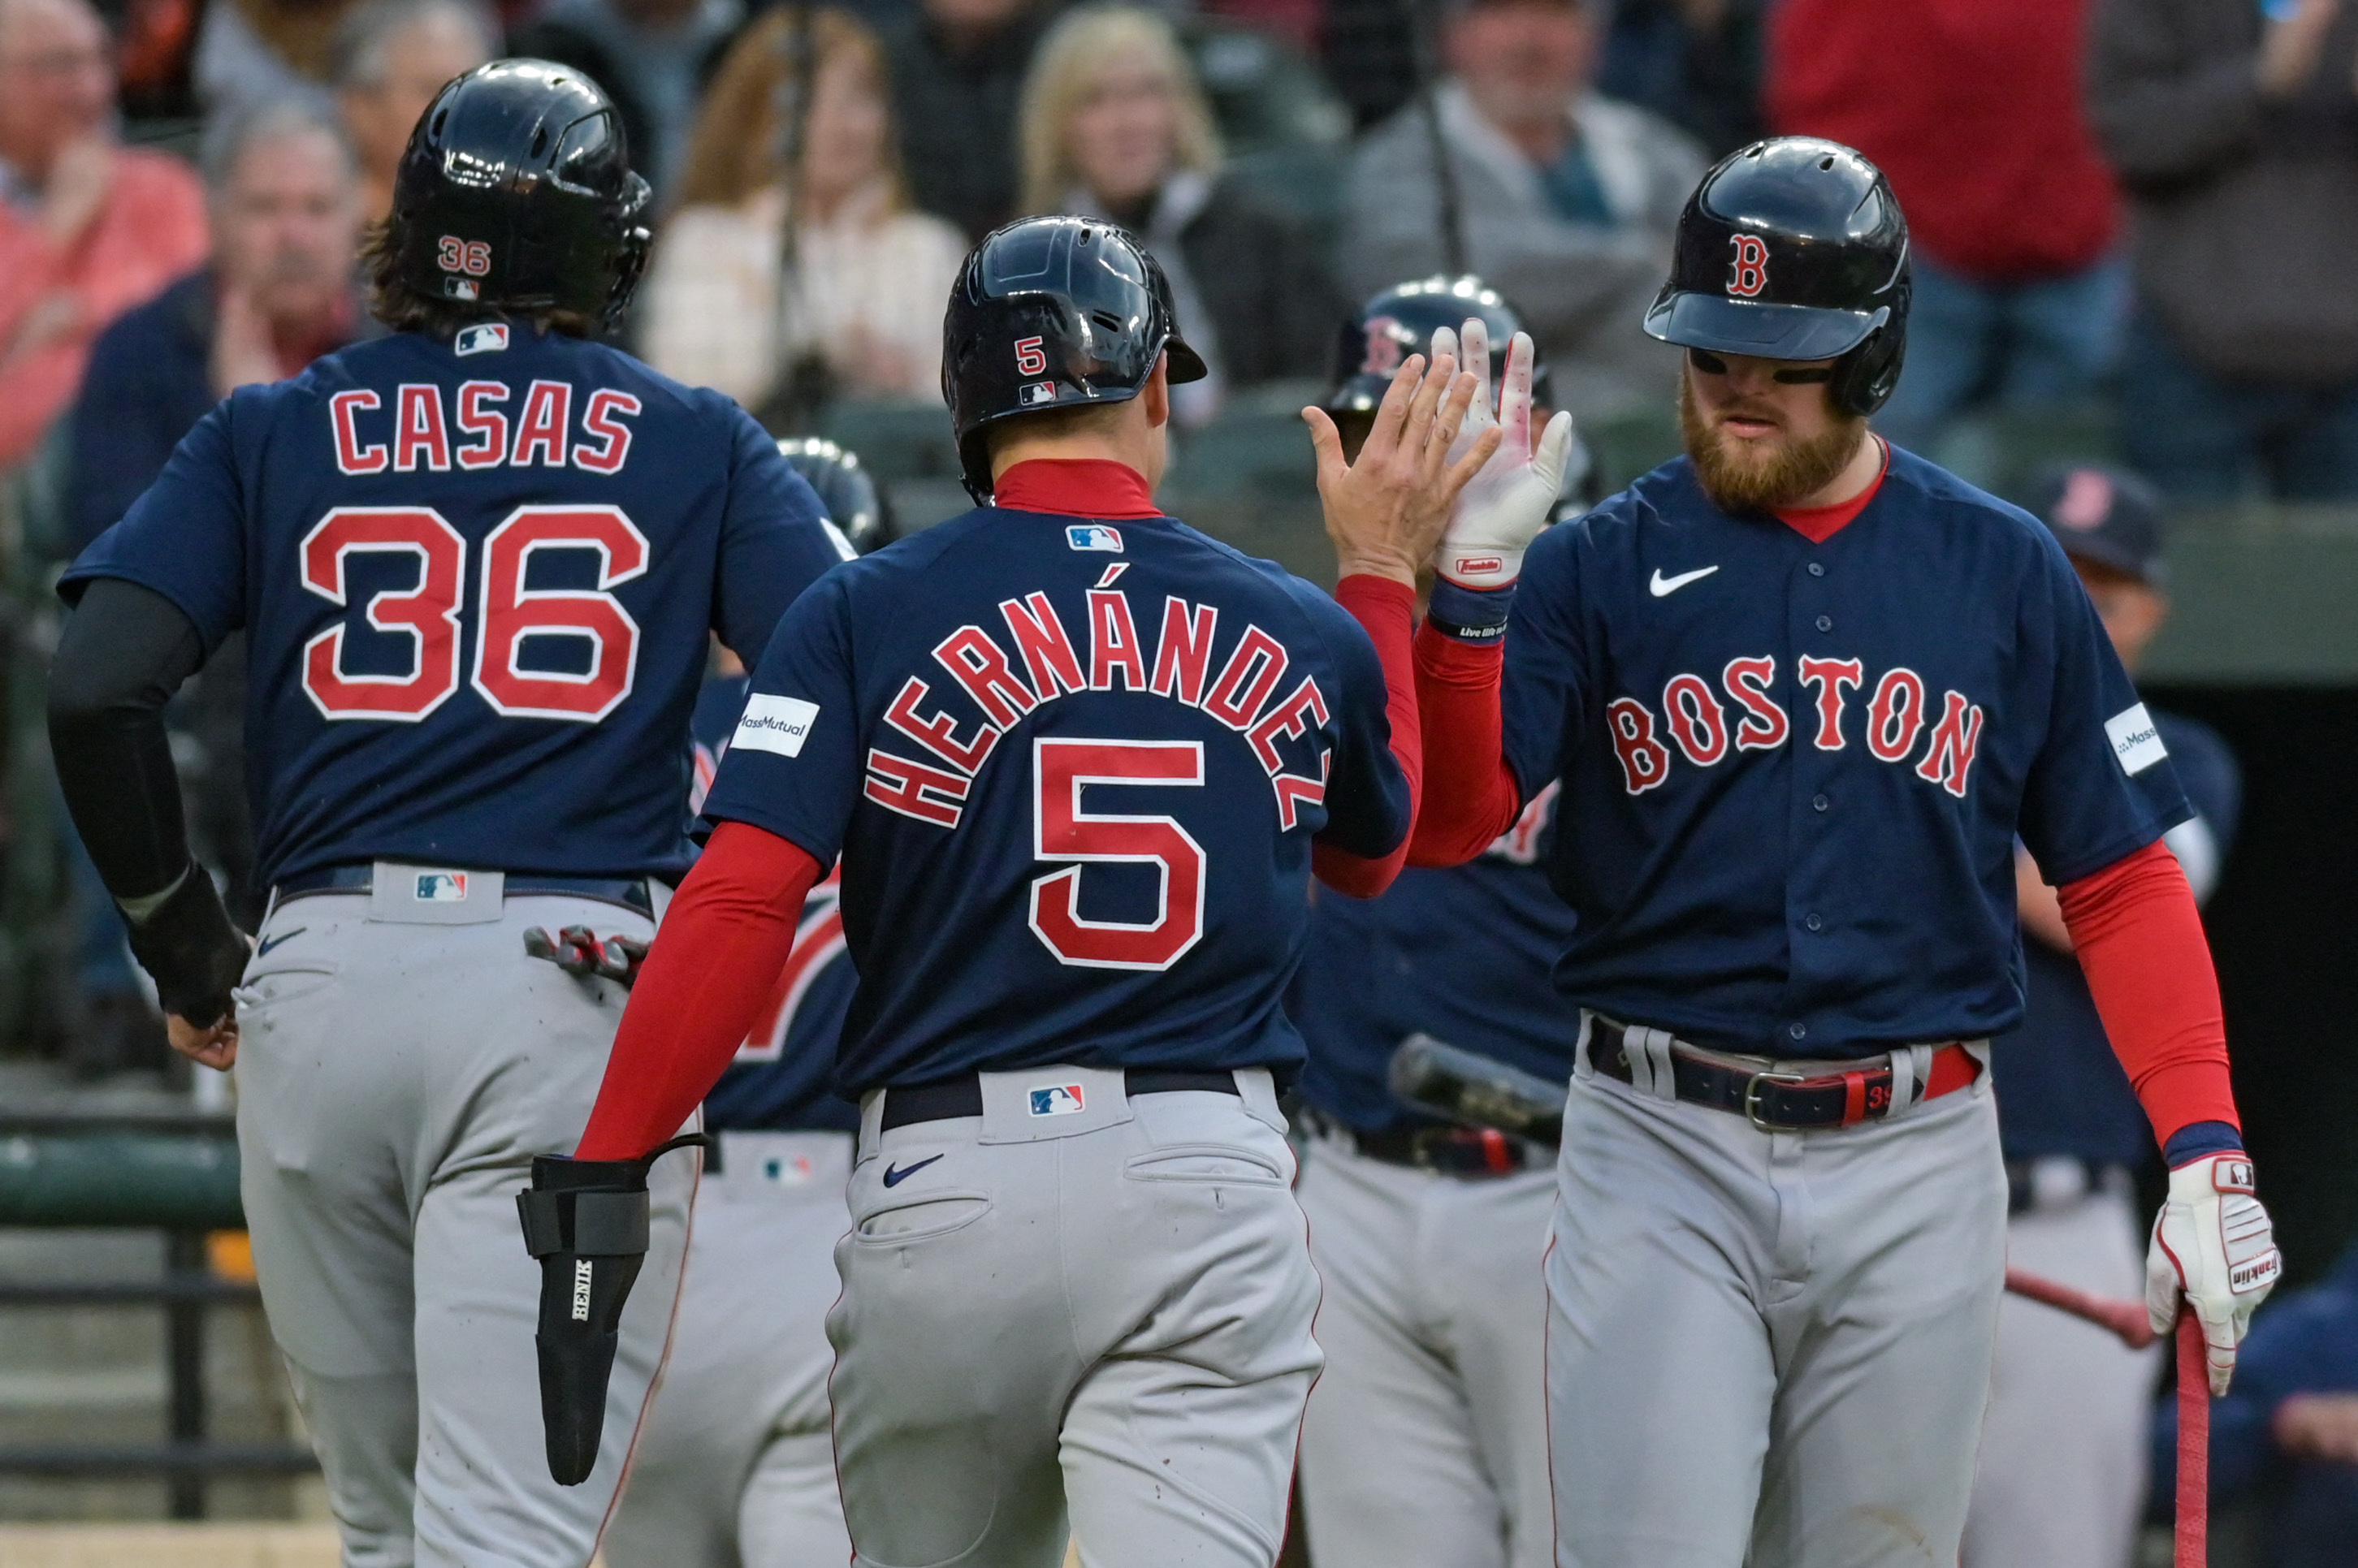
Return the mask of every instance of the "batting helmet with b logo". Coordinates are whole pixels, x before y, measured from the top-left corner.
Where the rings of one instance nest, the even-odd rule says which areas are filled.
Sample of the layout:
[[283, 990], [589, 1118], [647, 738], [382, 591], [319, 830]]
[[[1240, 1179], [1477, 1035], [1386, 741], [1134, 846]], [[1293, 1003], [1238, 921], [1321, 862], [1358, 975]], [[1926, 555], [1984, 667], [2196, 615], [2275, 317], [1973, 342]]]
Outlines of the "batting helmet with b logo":
[[1886, 178], [1862, 154], [1817, 137], [1779, 137], [1743, 147], [1710, 169], [1688, 202], [1678, 224], [1671, 276], [1644, 319], [1649, 335], [1681, 346], [1779, 360], [1837, 359], [1831, 391], [1838, 407], [1861, 416], [1879, 409], [1896, 385], [1902, 364], [1910, 289], [1906, 222]]

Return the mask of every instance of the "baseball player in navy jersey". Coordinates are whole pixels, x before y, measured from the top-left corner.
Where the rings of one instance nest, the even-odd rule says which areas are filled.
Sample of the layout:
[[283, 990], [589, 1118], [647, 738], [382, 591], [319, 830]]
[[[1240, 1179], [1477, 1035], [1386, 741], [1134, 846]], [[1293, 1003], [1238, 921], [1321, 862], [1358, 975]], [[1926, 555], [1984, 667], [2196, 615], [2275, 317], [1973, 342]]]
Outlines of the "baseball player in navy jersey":
[[[1487, 1054], [1561, 1084], [1573, 1064], [1548, 969], [1573, 935], [1573, 917], [1549, 888], [1541, 863], [1552, 837], [1554, 791], [1541, 790], [1517, 823], [1467, 867], [1405, 872], [1379, 901], [1314, 895], [1309, 939], [1287, 1006], [1310, 1051], [1299, 1090], [1307, 1131], [1299, 1192], [1324, 1292], [1317, 1335], [1327, 1359], [1305, 1415], [1300, 1466], [1306, 1540], [1314, 1563], [1343, 1568], [1541, 1568], [1552, 1553], [1542, 1365], [1545, 1305], [1539, 1264], [1554, 1194], [1552, 1148], [1446, 1125], [1401, 1103], [1387, 1083], [1393, 1051], [1418, 1033]], [[1348, 443], [1365, 428], [1400, 362], [1440, 330], [1480, 316], [1498, 373], [1520, 321], [1479, 280], [1434, 278], [1379, 293], [1345, 327], [1326, 405]], [[1546, 405], [1544, 367], [1534, 367], [1534, 404]], [[1568, 466], [1567, 491], [1588, 465], [1577, 455]]]
[[2187, 814], [2174, 770], [2061, 547], [2039, 522], [1873, 437], [1866, 425], [1900, 373], [1908, 301], [1907, 229], [1887, 181], [1851, 148], [1783, 137], [1731, 154], [1691, 197], [1648, 330], [1682, 347], [1686, 452], [1572, 525], [1541, 532], [1554, 489], [1527, 459], [1528, 350], [1509, 355], [1498, 454], [1458, 497], [1417, 654], [1428, 785], [1412, 854], [1438, 865], [1478, 856], [1550, 781], [1561, 781], [1550, 880], [1578, 921], [1553, 974], [1576, 1054], [1546, 1268], [1550, 1424], [1559, 1563], [1572, 1568], [1949, 1563], [1958, 1553], [1986, 1389], [2005, 1255], [2006, 1191], [1985, 1044], [2022, 1014], [2014, 850], [2017, 836], [2054, 887], [2106, 1029], [2173, 1169], [2147, 1263], [2147, 1304], [2160, 1328], [2192, 1309], [2223, 1388], [2245, 1323], [2280, 1266], [2236, 1126], [2216, 984], [2191, 894], [2161, 835]]
[[[2143, 1271], [2133, 1192], [2153, 1146], [2136, 1099], [2110, 1046], [2054, 892], [2017, 850], [2017, 901], [2025, 935], [2026, 1010], [2020, 1028], [1993, 1040], [1993, 1073], [2008, 1184], [2007, 1251], [2011, 1266], [2103, 1296], [2136, 1295]], [[2117, 1568], [2130, 1561], [2145, 1492], [2148, 1421], [2161, 1353], [2130, 1351], [2105, 1331], [2010, 1293], [2000, 1305], [1992, 1385], [1963, 1549], [1967, 1568]], [[2050, 470], [2035, 481], [2029, 507], [2053, 532], [2086, 588], [2125, 668], [2132, 673], [2164, 617], [2161, 501], [2143, 481], [2121, 471], [2086, 464]], [[2214, 889], [2240, 816], [2240, 771], [2221, 736], [2199, 721], [2147, 708], [2193, 813], [2163, 835], [2199, 904]]]
[[1387, 886], [1405, 852], [1420, 774], [1405, 653], [1414, 577], [1455, 493], [1499, 438], [1446, 460], [1476, 378], [1409, 360], [1357, 463], [1346, 466], [1331, 422], [1312, 411], [1329, 526], [1348, 535], [1338, 601], [1156, 512], [1172, 382], [1200, 376], [1159, 267], [1128, 234], [1092, 220], [1054, 216], [1011, 224], [979, 244], [954, 287], [945, 325], [945, 389], [976, 510], [838, 569], [795, 604], [754, 672], [751, 697], [704, 810], [713, 833], [640, 978], [601, 1098], [572, 1163], [637, 1159], [661, 1141], [723, 1068], [786, 952], [806, 892], [841, 855], [844, 932], [860, 976], [834, 1072], [862, 1108], [831, 1337], [836, 1454], [856, 1563], [1053, 1568], [1071, 1534], [1084, 1564], [1268, 1566], [1279, 1552], [1303, 1404], [1321, 1358], [1310, 1334], [1317, 1293], [1275, 1092], [1303, 1054], [1280, 1002], [1302, 941], [1309, 875], [1365, 896]]
[[[630, 172], [611, 104], [582, 76], [542, 61], [509, 60], [460, 77], [426, 111], [398, 172], [393, 216], [371, 244], [376, 308], [394, 334], [321, 360], [294, 381], [239, 390], [190, 432], [156, 484], [66, 574], [70, 619], [52, 673], [51, 723], [61, 784], [186, 1054], [237, 1074], [243, 1195], [262, 1288], [352, 1565], [580, 1568], [592, 1554], [667, 1336], [696, 1167], [693, 1155], [588, 1174], [534, 1211], [560, 1210], [538, 1271], [515, 1253], [515, 1194], [535, 1152], [570, 1135], [591, 1103], [624, 999], [620, 987], [528, 959], [524, 931], [580, 925], [644, 940], [689, 854], [682, 819], [688, 723], [710, 637], [756, 651], [795, 594], [840, 559], [809, 491], [755, 424], [718, 394], [687, 390], [590, 340], [625, 307], [644, 254], [646, 186]], [[187, 852], [158, 708], [226, 634], [247, 634], [249, 741], [259, 880], [273, 891], [252, 955]], [[610, 1321], [563, 1249], [574, 1240], [632, 1245], [642, 1281], [630, 1313]], [[594, 1402], [589, 1433], [540, 1416], [534, 1340], [554, 1413]], [[542, 1189], [582, 1173], [537, 1172]]]
[[[703, 1127], [718, 1141], [701, 1175], [671, 1351], [603, 1551], [609, 1568], [795, 1568], [848, 1561], [850, 1552], [833, 1466], [827, 1381], [833, 1363], [824, 1319], [838, 1291], [831, 1251], [849, 1223], [844, 1198], [859, 1113], [829, 1087], [835, 1047], [858, 979], [847, 956], [838, 881], [830, 876], [806, 897], [794, 946], [731, 1063], [702, 1106]], [[778, 444], [855, 549], [877, 548], [892, 535], [879, 492], [853, 455], [827, 441], [794, 438]], [[747, 676], [733, 659], [704, 685], [693, 719], [696, 766], [689, 811], [698, 813], [746, 703]]]

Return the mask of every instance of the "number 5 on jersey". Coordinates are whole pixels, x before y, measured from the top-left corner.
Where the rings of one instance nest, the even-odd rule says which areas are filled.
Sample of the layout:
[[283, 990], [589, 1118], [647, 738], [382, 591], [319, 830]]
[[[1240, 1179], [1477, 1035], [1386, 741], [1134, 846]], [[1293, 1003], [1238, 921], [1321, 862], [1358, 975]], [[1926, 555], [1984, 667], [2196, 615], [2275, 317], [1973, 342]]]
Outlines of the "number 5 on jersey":
[[[1206, 856], [1200, 846], [1174, 817], [1159, 815], [1123, 816], [1083, 811], [1081, 800], [1084, 786], [1202, 786], [1206, 763], [1201, 741], [1144, 741], [1037, 738], [1034, 742], [1034, 855], [1040, 860], [1084, 862], [1033, 880], [1030, 891], [1030, 927], [1060, 962], [1072, 967], [1164, 970], [1197, 943], [1203, 931]], [[1079, 914], [1080, 887], [1087, 862], [1154, 865], [1159, 873], [1156, 913], [1145, 923], [1091, 921]]]
[[[649, 543], [620, 509], [610, 505], [520, 506], [486, 536], [477, 606], [472, 686], [501, 715], [596, 722], [612, 711], [633, 688], [640, 628], [610, 590], [647, 570]], [[467, 540], [431, 507], [331, 509], [299, 546], [305, 588], [340, 608], [348, 605], [347, 565], [353, 555], [408, 555], [418, 563], [415, 587], [377, 591], [366, 601], [364, 618], [378, 632], [406, 633], [410, 644], [406, 673], [356, 673], [346, 668], [345, 624], [333, 624], [306, 643], [303, 688], [324, 719], [418, 722], [435, 711], [459, 688]], [[525, 585], [536, 551], [593, 550], [600, 560], [595, 589], [532, 589]], [[579, 673], [521, 667], [525, 643], [536, 637], [586, 643], [587, 670]]]

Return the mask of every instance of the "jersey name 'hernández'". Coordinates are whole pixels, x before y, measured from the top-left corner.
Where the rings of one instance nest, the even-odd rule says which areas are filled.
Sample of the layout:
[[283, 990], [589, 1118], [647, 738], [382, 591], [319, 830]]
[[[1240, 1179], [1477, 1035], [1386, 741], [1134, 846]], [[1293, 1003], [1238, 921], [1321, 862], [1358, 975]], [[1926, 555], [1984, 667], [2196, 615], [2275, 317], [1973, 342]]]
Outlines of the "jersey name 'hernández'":
[[1776, 520], [1724, 514], [1704, 496], [1685, 458], [1664, 465], [1577, 524], [1550, 530], [1531, 549], [1507, 640], [1503, 706], [1508, 761], [1527, 795], [1560, 776], [1563, 823], [1550, 860], [1552, 881], [1579, 920], [1555, 976], [1565, 997], [1617, 1020], [1668, 1028], [1706, 1045], [1794, 1057], [1837, 1057], [2004, 1031], [2021, 1016], [2023, 985], [2011, 864], [2017, 831], [2053, 882], [2089, 875], [2153, 841], [2187, 813], [2175, 773], [2066, 557], [2036, 519], [1896, 449], [1879, 488], [1858, 516], [1820, 544]]
[[1363, 902], [1316, 889], [1308, 942], [1286, 1006], [1309, 1047], [1299, 1091], [1303, 1100], [1363, 1133], [1433, 1119], [1403, 1104], [1388, 1087], [1390, 1055], [1409, 1034], [1422, 1033], [1561, 1082], [1571, 1075], [1574, 1035], [1549, 972], [1574, 935], [1574, 917], [1549, 886], [1543, 864], [1554, 842], [1559, 789], [1551, 784], [1529, 802], [1516, 823], [1474, 861], [1447, 871], [1406, 869], [1380, 898]]
[[67, 579], [124, 578], [165, 595], [188, 614], [210, 652], [240, 627], [248, 634], [249, 782], [263, 882], [337, 863], [386, 858], [549, 874], [677, 875], [688, 859], [681, 821], [687, 719], [705, 665], [708, 631], [749, 654], [763, 645], [787, 602], [843, 557], [814, 496], [756, 425], [719, 393], [685, 389], [609, 347], [497, 321], [463, 329], [453, 342], [406, 331], [324, 358], [291, 382], [240, 389], [191, 430], [152, 489], [76, 562]]
[[968, 1072], [1044, 1065], [1292, 1067], [1302, 1047], [1279, 1002], [1302, 942], [1312, 838], [1370, 859], [1395, 849], [1409, 827], [1408, 784], [1390, 752], [1384, 678], [1372, 644], [1346, 611], [1311, 587], [1167, 518], [1095, 522], [986, 507], [837, 569], [791, 610], [753, 676], [753, 692], [705, 807], [708, 817], [746, 821], [797, 843], [824, 866], [841, 855], [844, 927], [861, 981], [844, 1035], [837, 1087], [849, 1094]]
[[[831, 873], [806, 896], [790, 957], [774, 977], [736, 1055], [703, 1104], [704, 1126], [709, 1130], [855, 1131], [859, 1108], [833, 1093], [831, 1083], [836, 1047], [859, 979], [846, 949], [838, 877]], [[698, 698], [692, 723], [696, 754], [688, 812], [699, 813], [745, 704], [748, 683], [743, 676], [708, 678]]]

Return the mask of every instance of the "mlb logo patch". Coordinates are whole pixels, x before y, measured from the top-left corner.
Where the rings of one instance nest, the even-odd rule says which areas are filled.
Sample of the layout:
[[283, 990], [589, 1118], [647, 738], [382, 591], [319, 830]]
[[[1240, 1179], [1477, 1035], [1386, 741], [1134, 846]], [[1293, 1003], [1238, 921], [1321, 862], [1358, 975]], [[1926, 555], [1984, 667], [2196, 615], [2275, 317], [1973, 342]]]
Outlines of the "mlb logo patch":
[[503, 323], [481, 323], [464, 328], [455, 336], [454, 353], [459, 357], [505, 351], [509, 346], [509, 326]]
[[1034, 1117], [1045, 1117], [1081, 1113], [1085, 1108], [1083, 1087], [1077, 1084], [1067, 1084], [1029, 1088], [1027, 1092], [1030, 1114]]
[[1055, 403], [1057, 395], [1057, 384], [1052, 380], [1024, 384], [1019, 391], [1019, 406], [1029, 407]]
[[1068, 545], [1072, 550], [1122, 553], [1124, 548], [1120, 534], [1113, 527], [1102, 524], [1073, 524], [1066, 527]]
[[471, 278], [447, 276], [443, 280], [445, 297], [467, 301], [474, 301], [480, 299], [480, 286]]
[[416, 878], [414, 894], [416, 901], [430, 903], [452, 903], [464, 902], [467, 896], [468, 874], [462, 871], [436, 871], [418, 873]]

